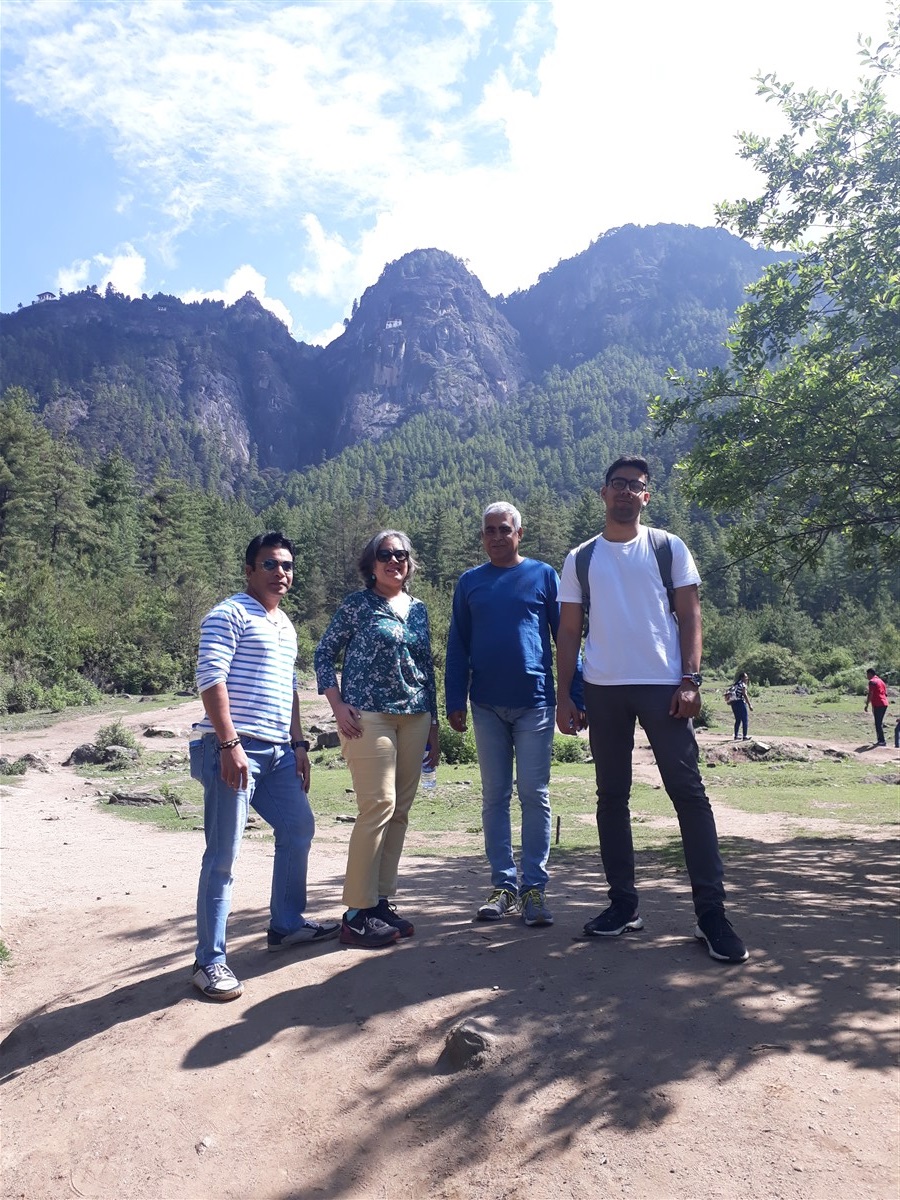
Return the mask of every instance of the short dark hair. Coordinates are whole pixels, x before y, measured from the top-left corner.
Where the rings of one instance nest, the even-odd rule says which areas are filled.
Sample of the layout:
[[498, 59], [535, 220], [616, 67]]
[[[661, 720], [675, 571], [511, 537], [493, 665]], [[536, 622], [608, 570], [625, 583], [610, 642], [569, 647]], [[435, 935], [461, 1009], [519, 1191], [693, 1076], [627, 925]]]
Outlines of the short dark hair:
[[870, 667], [866, 671], [867, 676], [871, 677], [876, 675], [875, 669]]
[[618, 469], [622, 467], [631, 467], [636, 469], [646, 476], [648, 483], [650, 479], [650, 472], [648, 464], [644, 458], [634, 455], [621, 455], [611, 464], [606, 473], [605, 480], [605, 484], [609, 485], [610, 481]]
[[285, 548], [294, 558], [294, 547], [292, 542], [282, 531], [268, 531], [253, 538], [247, 547], [245, 554], [245, 562], [248, 567], [255, 568], [257, 556], [263, 547], [272, 547]]
[[406, 550], [409, 556], [408, 561], [408, 571], [403, 585], [405, 590], [419, 565], [413, 556], [411, 544], [407, 534], [401, 531], [392, 529], [378, 531], [368, 542], [361, 553], [357, 563], [358, 569], [365, 582], [367, 588], [374, 587], [374, 577], [373, 570], [376, 559], [376, 553], [383, 541], [390, 537], [394, 537], [401, 542], [402, 548]]

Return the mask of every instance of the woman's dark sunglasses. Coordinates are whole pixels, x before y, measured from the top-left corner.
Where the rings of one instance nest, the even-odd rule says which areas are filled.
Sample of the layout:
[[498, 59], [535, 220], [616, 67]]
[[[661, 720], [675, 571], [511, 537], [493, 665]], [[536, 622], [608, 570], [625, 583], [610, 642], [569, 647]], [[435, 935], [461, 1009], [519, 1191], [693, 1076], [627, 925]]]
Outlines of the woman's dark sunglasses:
[[404, 549], [393, 549], [379, 548], [376, 552], [376, 558], [379, 562], [386, 563], [394, 559], [398, 562], [407, 562], [409, 558], [409, 552]]

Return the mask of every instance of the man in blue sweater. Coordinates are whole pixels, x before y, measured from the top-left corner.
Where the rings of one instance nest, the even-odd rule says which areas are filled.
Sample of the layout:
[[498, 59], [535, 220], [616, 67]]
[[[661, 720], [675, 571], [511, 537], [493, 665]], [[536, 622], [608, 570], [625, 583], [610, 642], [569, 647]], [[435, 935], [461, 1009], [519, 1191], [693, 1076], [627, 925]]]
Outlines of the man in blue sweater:
[[[456, 585], [446, 657], [445, 693], [448, 720], [454, 731], [465, 732], [469, 700], [482, 778], [484, 840], [491, 871], [492, 892], [476, 912], [480, 920], [495, 920], [520, 909], [526, 926], [552, 925], [554, 919], [545, 902], [551, 831], [549, 783], [555, 721], [555, 697], [552, 642], [559, 627], [558, 576], [551, 566], [518, 554], [523, 532], [519, 510], [506, 500], [489, 505], [482, 518], [482, 540], [489, 562], [465, 572]], [[517, 789], [522, 810], [520, 879], [513, 854], [510, 810], [515, 759]], [[574, 682], [572, 699], [583, 710], [579, 681]]]

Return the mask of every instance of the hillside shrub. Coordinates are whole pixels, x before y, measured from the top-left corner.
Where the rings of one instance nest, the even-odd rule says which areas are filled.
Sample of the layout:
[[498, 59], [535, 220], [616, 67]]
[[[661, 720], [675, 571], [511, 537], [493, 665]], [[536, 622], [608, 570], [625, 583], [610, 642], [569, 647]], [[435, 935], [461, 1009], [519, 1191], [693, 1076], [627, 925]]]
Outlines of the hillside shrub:
[[101, 750], [107, 750], [111, 745], [124, 746], [140, 752], [140, 747], [134, 735], [129, 728], [125, 726], [121, 720], [117, 720], [109, 724], [101, 727], [94, 738], [95, 745]]
[[747, 671], [751, 680], [762, 685], [784, 685], [795, 684], [806, 671], [805, 664], [789, 649], [774, 643], [758, 643], [748, 648], [743, 658], [743, 669]]
[[865, 696], [867, 692], [867, 680], [864, 669], [860, 667], [854, 667], [838, 671], [828, 676], [824, 681], [826, 687], [844, 694]]
[[840, 672], [848, 670], [854, 667], [854, 657], [850, 650], [842, 646], [831, 646], [818, 652], [812, 656], [810, 663], [810, 670], [816, 679], [823, 680]]
[[587, 761], [591, 758], [589, 744], [583, 739], [577, 737], [565, 736], [558, 734], [554, 736], [552, 756], [552, 761], [556, 763], [582, 763]]
[[45, 693], [41, 685], [32, 679], [19, 679], [13, 681], [7, 689], [4, 699], [4, 707], [8, 713], [23, 713], [35, 710], [43, 706]]
[[471, 727], [467, 728], [466, 733], [460, 733], [454, 730], [448, 725], [441, 725], [440, 734], [441, 757], [447, 764], [469, 764], [477, 762], [477, 752]]

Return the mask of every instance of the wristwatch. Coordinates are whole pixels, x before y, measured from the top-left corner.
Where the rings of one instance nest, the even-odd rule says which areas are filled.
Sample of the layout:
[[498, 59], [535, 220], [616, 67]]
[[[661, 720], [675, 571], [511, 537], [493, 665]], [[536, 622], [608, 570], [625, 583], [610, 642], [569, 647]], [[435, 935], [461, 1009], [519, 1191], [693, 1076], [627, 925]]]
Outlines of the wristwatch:
[[702, 685], [703, 679], [702, 674], [695, 672], [688, 674], [687, 673], [682, 676], [682, 681], [691, 681], [698, 689]]
[[292, 749], [294, 750], [301, 748], [308, 753], [310, 749], [310, 741], [303, 739], [298, 740], [292, 740], [290, 744]]

